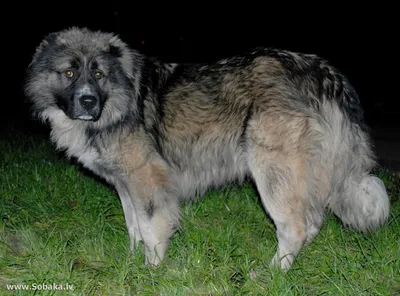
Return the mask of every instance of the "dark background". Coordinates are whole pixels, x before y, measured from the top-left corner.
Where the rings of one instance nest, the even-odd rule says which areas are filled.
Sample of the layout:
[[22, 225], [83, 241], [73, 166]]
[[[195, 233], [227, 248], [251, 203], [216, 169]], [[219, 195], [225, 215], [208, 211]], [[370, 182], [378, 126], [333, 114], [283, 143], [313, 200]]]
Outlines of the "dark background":
[[190, 2], [173, 6], [154, 3], [141, 4], [131, 1], [55, 1], [35, 3], [12, 2], [9, 6], [3, 5], [2, 19], [3, 35], [2, 49], [3, 55], [3, 88], [2, 105], [0, 109], [0, 134], [14, 129], [31, 132], [40, 130], [40, 125], [30, 117], [29, 105], [23, 95], [23, 86], [24, 72], [30, 61], [36, 47], [46, 34], [73, 26], [87, 27], [91, 29], [115, 32], [132, 47], [168, 62], [188, 63], [211, 62], [224, 57], [246, 51], [258, 46], [268, 46], [317, 54], [327, 59], [347, 76], [359, 95], [366, 113], [367, 122], [372, 125], [399, 125], [400, 107], [397, 86], [398, 82], [399, 28], [395, 7], [379, 4], [345, 5], [338, 2], [322, 2], [325, 4], [295, 5], [284, 1], [279, 3], [265, 2], [261, 5], [240, 3], [222, 7], [208, 6], [199, 2]]

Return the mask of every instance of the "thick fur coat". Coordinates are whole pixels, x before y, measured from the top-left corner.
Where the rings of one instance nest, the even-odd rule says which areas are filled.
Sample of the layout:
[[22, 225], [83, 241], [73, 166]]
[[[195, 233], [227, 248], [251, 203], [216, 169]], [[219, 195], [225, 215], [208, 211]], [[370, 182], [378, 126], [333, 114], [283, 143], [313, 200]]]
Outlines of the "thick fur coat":
[[374, 157], [358, 96], [346, 78], [324, 60], [314, 55], [303, 54], [268, 48], [260, 48], [250, 53], [222, 60], [217, 63], [191, 66], [168, 64], [145, 56], [129, 47], [116, 35], [75, 28], [48, 35], [39, 46], [28, 69], [26, 93], [33, 103], [35, 113], [52, 126], [51, 138], [68, 156], [77, 158], [83, 165], [115, 186], [122, 203], [132, 248], [140, 241], [144, 241], [146, 262], [158, 265], [164, 256], [170, 237], [178, 227], [180, 218], [179, 203], [214, 187], [218, 187], [230, 181], [241, 181], [246, 177], [253, 178], [266, 211], [275, 223], [279, 246], [271, 264], [288, 270], [303, 246], [311, 242], [320, 230], [326, 209], [333, 211], [346, 224], [363, 231], [373, 229], [385, 223], [389, 213], [389, 202], [383, 182], [369, 173], [375, 165]]

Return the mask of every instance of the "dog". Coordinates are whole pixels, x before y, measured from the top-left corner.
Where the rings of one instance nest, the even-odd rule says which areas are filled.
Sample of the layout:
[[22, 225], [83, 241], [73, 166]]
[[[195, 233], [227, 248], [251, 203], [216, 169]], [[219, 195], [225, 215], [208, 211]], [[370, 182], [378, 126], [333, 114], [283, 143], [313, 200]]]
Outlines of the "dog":
[[144, 244], [146, 263], [156, 265], [162, 262], [172, 234], [179, 228], [181, 202], [233, 181], [240, 183], [248, 177], [253, 180], [265, 209], [275, 224], [278, 244], [271, 266], [289, 270], [302, 247], [311, 242], [319, 232], [327, 210], [331, 211], [347, 225], [364, 232], [375, 229], [387, 222], [390, 206], [384, 183], [370, 172], [377, 165], [359, 98], [347, 78], [320, 56], [270, 48], [257, 48], [251, 52], [221, 60], [212, 64], [187, 65], [167, 64], [154, 57], [148, 57], [130, 47], [116, 34], [74, 27], [47, 35], [37, 48], [27, 69], [25, 92], [32, 104], [35, 115], [51, 125], [51, 139], [59, 149], [114, 186], [121, 200], [132, 249], [142, 240]]

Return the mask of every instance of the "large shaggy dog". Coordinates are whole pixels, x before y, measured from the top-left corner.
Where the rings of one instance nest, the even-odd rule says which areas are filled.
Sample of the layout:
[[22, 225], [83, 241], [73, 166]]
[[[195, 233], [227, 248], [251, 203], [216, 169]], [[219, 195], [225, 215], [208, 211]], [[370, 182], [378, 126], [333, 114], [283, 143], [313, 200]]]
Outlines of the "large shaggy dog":
[[288, 270], [303, 246], [311, 242], [320, 230], [326, 209], [330, 209], [346, 224], [365, 232], [383, 224], [389, 215], [389, 201], [383, 182], [370, 174], [375, 162], [358, 97], [346, 78], [324, 60], [316, 56], [267, 48], [259, 49], [246, 55], [233, 57], [211, 65], [184, 66], [168, 64], [149, 58], [130, 48], [115, 35], [86, 29], [73, 28], [48, 35], [39, 46], [28, 69], [26, 93], [39, 117], [51, 124], [51, 137], [58, 147], [115, 186], [122, 202], [132, 249], [138, 241], [144, 241], [146, 262], [157, 265], [163, 259], [170, 237], [178, 227], [180, 218], [179, 202], [233, 180], [242, 181], [247, 175], [254, 180], [266, 211], [275, 223], [278, 240], [278, 248], [271, 264]]

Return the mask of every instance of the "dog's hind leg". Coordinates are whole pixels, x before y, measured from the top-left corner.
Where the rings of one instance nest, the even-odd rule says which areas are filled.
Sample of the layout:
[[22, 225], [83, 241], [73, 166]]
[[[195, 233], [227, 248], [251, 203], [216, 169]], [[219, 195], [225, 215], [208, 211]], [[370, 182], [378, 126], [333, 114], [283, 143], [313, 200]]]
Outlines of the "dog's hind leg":
[[319, 145], [318, 135], [311, 124], [309, 117], [284, 105], [277, 104], [265, 109], [265, 105], [259, 106], [258, 113], [254, 112], [248, 123], [245, 136], [248, 167], [255, 182], [265, 209], [275, 223], [278, 242], [277, 251], [271, 262], [271, 266], [276, 266], [287, 271], [291, 267], [297, 255], [305, 244], [309, 244], [319, 232], [323, 222], [324, 209], [326, 205], [326, 200], [329, 190], [329, 176], [322, 175], [323, 170], [313, 171], [321, 166], [318, 153]]
[[279, 267], [284, 270], [288, 270], [293, 263], [295, 258], [307, 240], [307, 193], [304, 173], [303, 160], [277, 154], [268, 160], [265, 156], [269, 153], [263, 148], [259, 147], [254, 149], [249, 165], [263, 204], [266, 210], [275, 223], [278, 242], [278, 248], [276, 253], [271, 262], [271, 266], [275, 267]]

